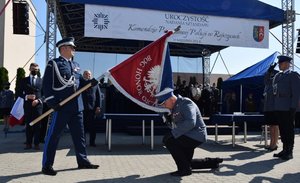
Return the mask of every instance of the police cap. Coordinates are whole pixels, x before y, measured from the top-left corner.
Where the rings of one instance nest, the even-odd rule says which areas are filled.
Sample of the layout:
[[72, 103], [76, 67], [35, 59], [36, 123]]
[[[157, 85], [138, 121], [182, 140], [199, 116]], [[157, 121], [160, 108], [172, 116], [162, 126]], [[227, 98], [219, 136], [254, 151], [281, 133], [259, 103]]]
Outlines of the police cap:
[[61, 40], [56, 43], [56, 47], [60, 48], [62, 46], [71, 46], [76, 47], [74, 43], [74, 38], [72, 37], [67, 37]]
[[278, 63], [287, 62], [291, 62], [292, 58], [288, 56], [287, 56], [282, 55], [277, 57], [278, 59]]
[[168, 99], [174, 95], [173, 93], [173, 89], [171, 88], [166, 88], [164, 89], [155, 95], [156, 99], [157, 98], [159, 106], [160, 105], [161, 105]]

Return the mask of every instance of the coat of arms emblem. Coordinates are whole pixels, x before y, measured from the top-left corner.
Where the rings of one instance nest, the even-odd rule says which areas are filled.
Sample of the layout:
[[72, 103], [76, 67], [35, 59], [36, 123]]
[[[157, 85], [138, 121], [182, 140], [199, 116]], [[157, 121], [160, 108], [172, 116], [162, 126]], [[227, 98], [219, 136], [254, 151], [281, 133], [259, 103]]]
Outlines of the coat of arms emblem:
[[253, 29], [253, 37], [255, 41], [260, 42], [264, 39], [264, 26], [254, 26]]

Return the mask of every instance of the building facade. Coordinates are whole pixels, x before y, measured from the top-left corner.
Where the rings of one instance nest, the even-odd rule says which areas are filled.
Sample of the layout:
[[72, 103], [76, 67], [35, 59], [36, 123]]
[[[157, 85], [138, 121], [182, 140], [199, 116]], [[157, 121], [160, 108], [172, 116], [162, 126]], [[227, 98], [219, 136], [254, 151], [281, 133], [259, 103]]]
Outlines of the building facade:
[[[0, 16], [0, 67], [4, 67], [8, 70], [9, 74], [9, 82], [11, 82], [11, 89], [14, 90], [15, 86], [15, 79], [16, 73], [18, 68], [25, 68], [26, 74], [30, 72], [28, 70], [30, 63], [35, 61], [34, 55], [35, 51], [36, 17], [35, 19], [36, 10], [31, 0], [2, 0], [0, 3], [0, 9], [5, 8], [3, 12]], [[8, 5], [5, 7], [6, 3]]]

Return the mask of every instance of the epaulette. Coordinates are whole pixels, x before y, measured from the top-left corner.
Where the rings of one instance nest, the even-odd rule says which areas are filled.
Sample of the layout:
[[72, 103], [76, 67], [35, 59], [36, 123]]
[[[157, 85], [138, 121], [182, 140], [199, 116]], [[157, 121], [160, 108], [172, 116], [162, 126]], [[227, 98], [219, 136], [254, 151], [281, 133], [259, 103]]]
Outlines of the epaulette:
[[52, 62], [54, 62], [53, 58], [51, 61], [50, 59], [47, 63], [47, 67], [50, 66], [48, 67], [52, 67]]

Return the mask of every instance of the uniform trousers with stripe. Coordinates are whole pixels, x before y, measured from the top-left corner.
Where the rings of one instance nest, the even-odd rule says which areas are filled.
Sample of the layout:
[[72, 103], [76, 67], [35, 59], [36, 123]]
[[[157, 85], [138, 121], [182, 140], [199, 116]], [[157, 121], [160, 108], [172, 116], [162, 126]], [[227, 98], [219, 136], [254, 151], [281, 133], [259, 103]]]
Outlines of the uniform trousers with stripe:
[[78, 165], [84, 165], [91, 164], [87, 158], [84, 131], [83, 120], [83, 116], [82, 112], [74, 111], [75, 112], [69, 111], [60, 110], [54, 112], [50, 124], [46, 138], [44, 148], [43, 158], [42, 165], [44, 167], [48, 167], [53, 165], [57, 147], [60, 137], [67, 124], [69, 128], [72, 138], [73, 143], [75, 147], [76, 158]]

